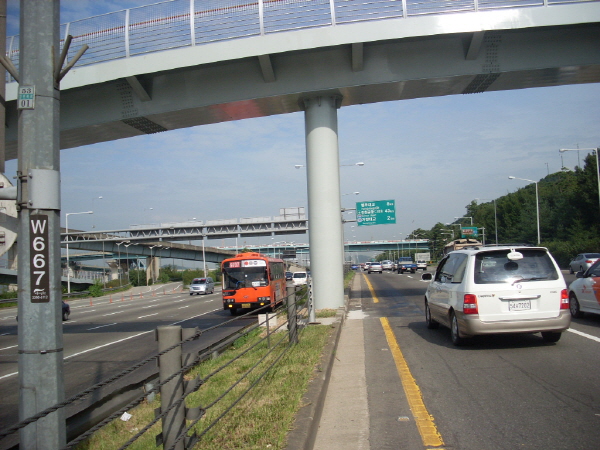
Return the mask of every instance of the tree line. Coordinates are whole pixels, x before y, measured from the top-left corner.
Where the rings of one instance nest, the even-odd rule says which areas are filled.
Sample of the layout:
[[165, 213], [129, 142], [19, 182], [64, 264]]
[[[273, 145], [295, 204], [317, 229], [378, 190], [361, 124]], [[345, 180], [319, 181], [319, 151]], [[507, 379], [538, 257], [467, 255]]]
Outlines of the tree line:
[[[585, 158], [583, 167], [576, 167], [574, 171], [566, 170], [550, 174], [539, 181], [538, 186], [540, 229], [540, 245], [549, 249], [561, 267], [566, 267], [571, 259], [578, 253], [591, 252], [600, 252], [600, 207], [598, 181], [598, 169], [595, 155], [589, 154]], [[474, 200], [466, 206], [466, 216], [473, 218], [473, 226], [479, 228], [479, 240], [485, 239], [486, 244], [496, 243], [496, 235], [499, 244], [512, 243], [537, 245], [536, 183], [532, 183], [514, 192], [483, 203]], [[444, 246], [453, 238], [450, 230], [454, 230], [455, 238], [460, 238], [459, 227], [438, 222], [429, 230], [417, 229], [409, 234], [430, 240], [430, 250], [434, 259], [440, 259]], [[464, 226], [471, 225], [463, 220], [459, 222]]]

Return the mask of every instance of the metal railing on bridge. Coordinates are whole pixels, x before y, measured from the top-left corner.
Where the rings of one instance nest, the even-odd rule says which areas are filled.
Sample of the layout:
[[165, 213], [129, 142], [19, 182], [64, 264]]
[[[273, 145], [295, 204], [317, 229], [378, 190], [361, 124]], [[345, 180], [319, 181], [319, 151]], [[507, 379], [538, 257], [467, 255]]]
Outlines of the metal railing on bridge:
[[[439, 14], [450, 14], [529, 7], [550, 7], [554, 5], [595, 2], [599, 0], [430, 0], [425, 2], [420, 0], [203, 0], [173, 0], [124, 10], [61, 24], [62, 43], [68, 34], [73, 36], [69, 59], [85, 44], [90, 47], [78, 62], [79, 67], [117, 59], [126, 58], [161, 51], [222, 41], [318, 27], [326, 27], [367, 21], [393, 19]], [[7, 37], [7, 55], [18, 68], [19, 55], [19, 35]], [[7, 82], [15, 81], [8, 74]]]

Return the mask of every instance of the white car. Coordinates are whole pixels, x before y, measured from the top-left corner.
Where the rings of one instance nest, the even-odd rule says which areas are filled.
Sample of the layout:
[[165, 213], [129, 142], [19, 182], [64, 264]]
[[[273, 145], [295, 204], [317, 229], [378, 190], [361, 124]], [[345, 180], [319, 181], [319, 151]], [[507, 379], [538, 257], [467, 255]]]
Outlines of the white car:
[[423, 261], [419, 260], [417, 261], [416, 262], [417, 266], [417, 270], [420, 269], [421, 269], [424, 271], [426, 271], [428, 265], [426, 261]]
[[451, 330], [451, 339], [454, 345], [464, 344], [467, 338], [475, 335], [505, 333], [541, 333], [545, 342], [557, 342], [570, 323], [569, 301], [565, 282], [559, 267], [545, 247], [497, 247], [493, 246], [453, 251], [440, 262], [434, 275], [427, 273], [422, 274], [422, 280], [431, 280], [425, 294], [425, 317], [428, 328], [433, 329], [442, 324]]
[[377, 272], [381, 274], [383, 273], [383, 267], [381, 263], [379, 262], [372, 262], [369, 266], [368, 270], [368, 274], [370, 274], [373, 272]]
[[573, 317], [581, 317], [586, 312], [600, 314], [600, 259], [586, 271], [577, 273], [577, 279], [572, 282], [569, 287], [569, 296], [570, 312]]
[[295, 286], [305, 285], [307, 284], [308, 276], [307, 272], [294, 272], [292, 276], [292, 281]]
[[393, 267], [393, 262], [389, 260], [385, 260], [381, 262], [382, 268], [384, 270], [392, 271]]

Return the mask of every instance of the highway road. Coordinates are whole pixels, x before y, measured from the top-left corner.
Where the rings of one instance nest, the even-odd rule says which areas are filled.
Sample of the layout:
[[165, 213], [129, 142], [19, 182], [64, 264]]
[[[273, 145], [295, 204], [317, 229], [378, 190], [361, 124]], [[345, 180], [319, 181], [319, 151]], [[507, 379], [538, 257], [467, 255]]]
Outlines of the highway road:
[[[221, 288], [217, 287], [214, 294], [190, 296], [187, 289], [182, 292], [180, 283], [175, 283], [166, 285], [156, 285], [149, 288], [136, 288], [137, 294], [119, 293], [104, 297], [70, 300], [71, 313], [69, 321], [63, 322], [64, 349], [64, 373], [66, 394], [67, 398], [128, 368], [132, 365], [151, 356], [157, 352], [154, 330], [159, 326], [177, 324], [185, 328], [196, 328], [205, 329], [232, 319], [228, 311], [222, 310]], [[18, 396], [17, 335], [16, 308], [0, 309], [0, 395], [3, 407], [0, 411], [0, 430], [18, 421]], [[257, 318], [242, 318], [202, 337], [196, 344], [207, 344], [218, 340]], [[153, 361], [142, 369], [141, 373], [148, 374], [157, 367]], [[88, 403], [98, 397], [97, 393], [88, 399]], [[84, 401], [78, 408], [86, 406]]]
[[[540, 335], [498, 335], [477, 337], [466, 347], [454, 347], [450, 341], [449, 330], [443, 327], [433, 330], [427, 329], [424, 318], [423, 301], [426, 283], [420, 280], [421, 274], [385, 274], [358, 275], [363, 277], [358, 305], [364, 317], [366, 381], [370, 416], [370, 449], [424, 449], [423, 444], [410, 408], [381, 320], [386, 317], [402, 355], [422, 396], [423, 402], [444, 443], [443, 448], [467, 450], [562, 449], [597, 449], [600, 439], [600, 316], [587, 314], [583, 319], [574, 319], [571, 327], [557, 344], [545, 344]], [[568, 281], [575, 277], [564, 275]]]

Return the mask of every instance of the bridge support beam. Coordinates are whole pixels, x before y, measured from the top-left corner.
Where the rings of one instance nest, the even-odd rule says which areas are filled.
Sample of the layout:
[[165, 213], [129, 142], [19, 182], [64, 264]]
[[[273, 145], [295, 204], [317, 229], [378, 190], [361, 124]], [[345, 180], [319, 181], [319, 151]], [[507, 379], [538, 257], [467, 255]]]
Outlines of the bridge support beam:
[[310, 260], [315, 309], [331, 308], [335, 309], [343, 305], [343, 237], [342, 232], [337, 119], [337, 111], [341, 103], [341, 95], [324, 95], [304, 99], [305, 119], [308, 201]]

